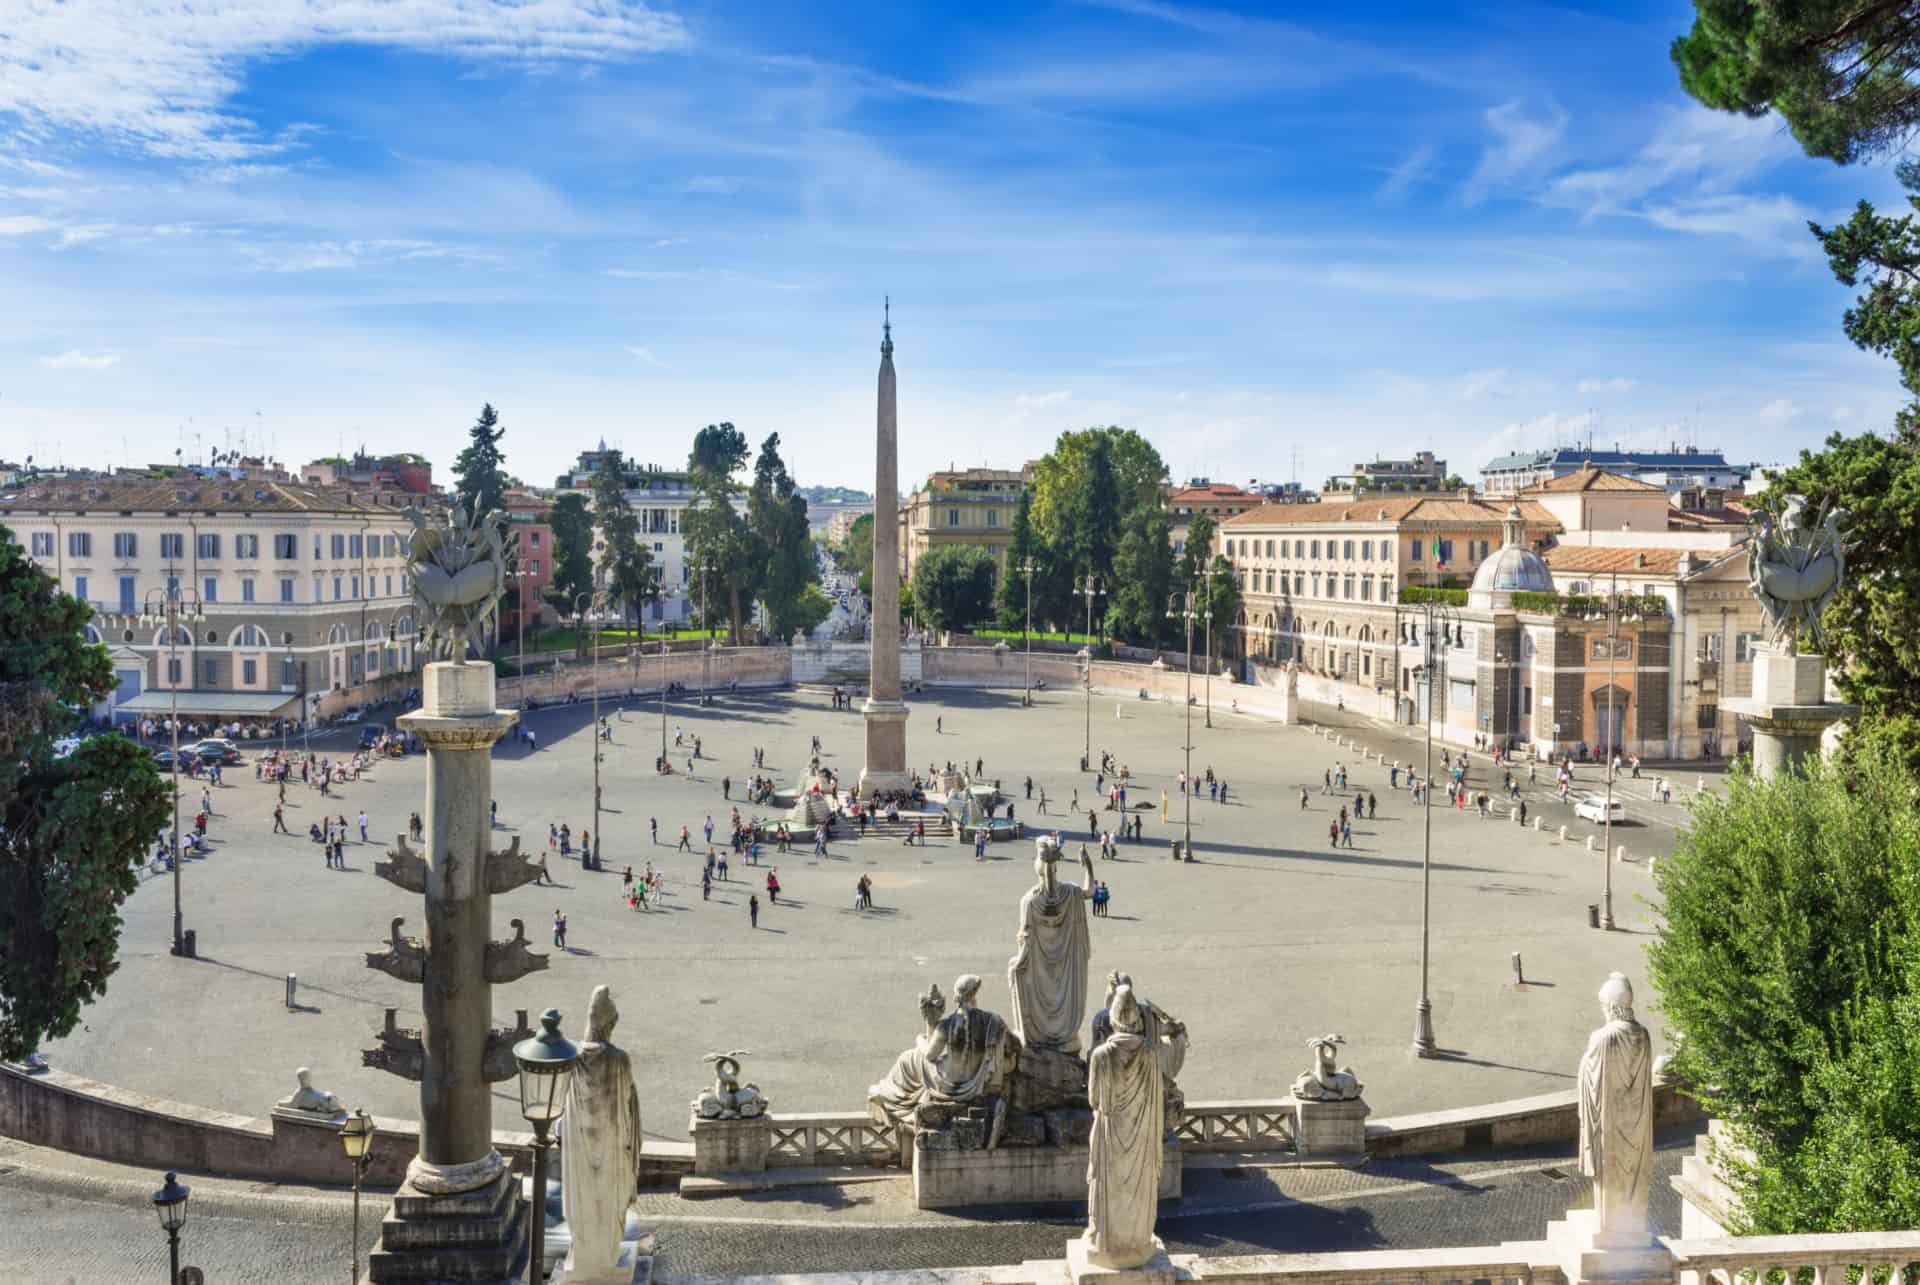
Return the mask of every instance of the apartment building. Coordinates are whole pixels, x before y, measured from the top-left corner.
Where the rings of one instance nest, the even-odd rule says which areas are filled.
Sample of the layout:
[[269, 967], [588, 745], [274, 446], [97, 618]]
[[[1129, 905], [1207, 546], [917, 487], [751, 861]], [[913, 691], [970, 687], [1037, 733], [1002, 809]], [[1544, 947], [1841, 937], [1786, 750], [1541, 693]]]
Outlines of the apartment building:
[[1413, 493], [1447, 491], [1447, 461], [1435, 457], [1431, 451], [1419, 451], [1410, 459], [1379, 459], [1354, 463], [1350, 473], [1330, 476], [1322, 489], [1329, 497], [1341, 494], [1376, 493]]
[[[74, 479], [27, 478], [0, 491], [0, 519], [34, 562], [95, 611], [86, 636], [108, 647], [120, 682], [110, 704], [118, 717], [165, 711], [176, 692], [183, 717], [297, 717], [307, 695], [319, 696], [322, 711], [358, 700], [414, 671], [416, 626], [404, 548], [411, 526], [402, 511], [415, 498], [396, 492], [347, 492], [272, 481], [139, 476]], [[196, 614], [173, 636], [146, 617], [172, 587]]]
[[1481, 470], [1482, 490], [1489, 497], [1513, 496], [1541, 483], [1596, 468], [1614, 476], [1652, 483], [1671, 493], [1704, 488], [1726, 492], [1743, 490], [1753, 470], [1751, 465], [1729, 463], [1721, 451], [1673, 444], [1665, 451], [1596, 450], [1585, 447], [1563, 447], [1510, 454], [1490, 460]]
[[[688, 471], [622, 461], [626, 500], [640, 520], [639, 537], [647, 546], [659, 576], [660, 597], [646, 608], [645, 620], [650, 623], [684, 623], [692, 618], [694, 607], [690, 594], [691, 572], [682, 528], [685, 514], [697, 498], [692, 476]], [[580, 452], [575, 470], [556, 479], [557, 490], [591, 493], [595, 477], [612, 457], [603, 442], [599, 449]], [[603, 585], [604, 577], [598, 565], [603, 546], [597, 529], [594, 554], [596, 585]], [[735, 508], [745, 513], [745, 497], [735, 496]]]
[[1021, 494], [1033, 483], [1030, 465], [1020, 470], [979, 468], [935, 472], [902, 503], [898, 516], [903, 579], [909, 579], [920, 558], [933, 548], [958, 545], [985, 548], [995, 559], [997, 576], [1005, 573], [1006, 552], [1011, 542], [1012, 521]]
[[1191, 526], [1195, 518], [1203, 514], [1211, 518], [1216, 527], [1224, 520], [1268, 502], [1264, 495], [1229, 484], [1213, 483], [1204, 477], [1189, 480], [1186, 486], [1166, 489], [1164, 500], [1169, 519], [1169, 537], [1176, 557], [1184, 552]]

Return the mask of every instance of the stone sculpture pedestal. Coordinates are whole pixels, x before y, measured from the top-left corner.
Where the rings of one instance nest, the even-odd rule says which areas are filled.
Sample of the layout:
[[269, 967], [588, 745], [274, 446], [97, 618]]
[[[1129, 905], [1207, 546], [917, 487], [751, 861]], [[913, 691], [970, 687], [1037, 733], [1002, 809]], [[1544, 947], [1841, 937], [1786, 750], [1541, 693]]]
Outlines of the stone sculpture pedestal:
[[1859, 706], [1826, 701], [1826, 659], [1820, 655], [1790, 654], [1777, 647], [1763, 646], [1754, 648], [1751, 696], [1724, 701], [1722, 707], [1747, 720], [1754, 730], [1753, 765], [1756, 776], [1769, 780], [1820, 756], [1822, 735], [1833, 723], [1858, 717]]
[[577, 1267], [570, 1252], [554, 1279], [558, 1285], [644, 1285], [650, 1281], [653, 1257], [639, 1241], [623, 1241], [617, 1263], [597, 1270], [588, 1270]]
[[1066, 1261], [1069, 1278], [1078, 1285], [1082, 1282], [1096, 1282], [1100, 1285], [1174, 1285], [1177, 1275], [1162, 1241], [1157, 1235], [1153, 1239], [1154, 1254], [1145, 1262], [1131, 1267], [1105, 1266], [1092, 1261], [1090, 1248], [1084, 1235], [1067, 1242]]
[[[987, 1205], [1083, 1202], [1087, 1199], [1089, 1148], [1086, 1144], [1014, 1146], [1003, 1145], [995, 1150], [947, 1150], [926, 1146], [927, 1136], [917, 1134], [912, 1163], [916, 1209], [940, 1209]], [[1180, 1144], [1170, 1139], [1164, 1143], [1158, 1195], [1161, 1200], [1182, 1198], [1183, 1166]]]
[[1364, 1155], [1366, 1150], [1366, 1120], [1371, 1110], [1361, 1098], [1327, 1101], [1297, 1100], [1295, 1106], [1295, 1146], [1299, 1153], [1309, 1155], [1338, 1156]]
[[[870, 697], [863, 706], [866, 743], [866, 765], [861, 774], [860, 785], [863, 796], [908, 791], [912, 785], [912, 776], [904, 767], [906, 759], [906, 724], [910, 715], [910, 707], [901, 700]], [[897, 692], [899, 681], [896, 673], [893, 681]], [[875, 665], [883, 662], [876, 654]]]
[[1550, 1255], [1563, 1272], [1568, 1285], [1580, 1285], [1584, 1282], [1605, 1282], [1609, 1285], [1636, 1285], [1641, 1282], [1664, 1282], [1670, 1285], [1673, 1279], [1672, 1260], [1667, 1250], [1647, 1236], [1617, 1242], [1599, 1233], [1597, 1212], [1591, 1209], [1569, 1211], [1566, 1220], [1548, 1222], [1546, 1239]]
[[689, 1129], [694, 1148], [694, 1175], [700, 1177], [765, 1172], [773, 1136], [771, 1122], [765, 1115], [753, 1118], [717, 1119], [692, 1116]]

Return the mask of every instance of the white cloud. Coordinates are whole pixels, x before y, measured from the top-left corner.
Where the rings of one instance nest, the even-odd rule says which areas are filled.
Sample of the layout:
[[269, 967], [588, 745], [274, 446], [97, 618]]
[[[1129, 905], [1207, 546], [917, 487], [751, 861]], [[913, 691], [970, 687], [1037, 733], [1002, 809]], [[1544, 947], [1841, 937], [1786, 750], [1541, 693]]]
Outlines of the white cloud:
[[1693, 234], [1731, 237], [1747, 243], [1751, 248], [1779, 257], [1810, 259], [1818, 257], [1818, 247], [1806, 229], [1811, 212], [1790, 197], [1783, 195], [1766, 196], [1723, 194], [1647, 207], [1643, 216], [1660, 228]]
[[1463, 198], [1469, 205], [1483, 200], [1492, 190], [1541, 169], [1564, 135], [1569, 120], [1563, 111], [1551, 105], [1543, 115], [1530, 116], [1520, 100], [1516, 99], [1488, 109], [1484, 116], [1484, 123], [1492, 137], [1485, 147], [1480, 161], [1463, 191]]
[[626, 345], [624, 351], [652, 367], [659, 368], [665, 368], [667, 364], [660, 359], [647, 347], [635, 345]]
[[691, 194], [732, 195], [739, 190], [741, 183], [738, 178], [718, 175], [697, 175], [688, 179], [683, 186], [684, 191]]
[[1073, 395], [1070, 390], [1055, 390], [1037, 394], [1018, 394], [1013, 400], [1017, 410], [1030, 410], [1059, 405], [1070, 401]]
[[1630, 159], [1616, 166], [1571, 171], [1556, 178], [1546, 189], [1547, 202], [1581, 209], [1587, 215], [1629, 211], [1638, 201], [1663, 188], [1683, 185], [1689, 197], [1722, 192], [1760, 169], [1799, 153], [1773, 116], [1752, 119], [1691, 105], [1662, 114], [1652, 136]]
[[1389, 171], [1387, 178], [1378, 189], [1377, 196], [1383, 201], [1391, 203], [1403, 200], [1412, 188], [1425, 181], [1433, 169], [1437, 153], [1433, 144], [1421, 144]]
[[1474, 401], [1489, 399], [1503, 399], [1513, 396], [1505, 369], [1491, 369], [1471, 373], [1462, 382], [1459, 395], [1463, 400]]
[[22, 215], [0, 216], [0, 237], [22, 236], [53, 229], [55, 225], [47, 219], [36, 216]]
[[392, 264], [421, 260], [455, 260], [474, 263], [498, 263], [500, 255], [469, 248], [450, 246], [426, 240], [389, 238], [340, 242], [284, 243], [255, 244], [242, 247], [242, 251], [259, 271], [290, 273], [351, 269], [370, 264]]
[[1777, 398], [1765, 404], [1756, 414], [1759, 419], [1770, 424], [1783, 425], [1798, 417], [1801, 408], [1789, 398]]
[[14, 114], [31, 124], [79, 129], [163, 155], [232, 163], [284, 150], [307, 131], [295, 127], [276, 139], [262, 139], [251, 121], [227, 108], [227, 101], [242, 87], [247, 60], [288, 56], [320, 44], [366, 44], [431, 51], [459, 58], [532, 62], [621, 60], [685, 46], [689, 37], [680, 19], [633, 0], [390, 0], [376, 5], [357, 0], [200, 0], [192, 4], [129, 0], [91, 0], [85, 5], [31, 0], [7, 7], [7, 40], [0, 43], [0, 114]]
[[118, 364], [121, 359], [119, 354], [111, 353], [89, 354], [76, 349], [58, 355], [42, 357], [38, 360], [41, 366], [51, 369], [103, 370]]
[[1622, 376], [1607, 378], [1588, 378], [1580, 380], [1576, 386], [1576, 391], [1583, 394], [1604, 393], [1626, 393], [1632, 391], [1635, 386], [1635, 380]]

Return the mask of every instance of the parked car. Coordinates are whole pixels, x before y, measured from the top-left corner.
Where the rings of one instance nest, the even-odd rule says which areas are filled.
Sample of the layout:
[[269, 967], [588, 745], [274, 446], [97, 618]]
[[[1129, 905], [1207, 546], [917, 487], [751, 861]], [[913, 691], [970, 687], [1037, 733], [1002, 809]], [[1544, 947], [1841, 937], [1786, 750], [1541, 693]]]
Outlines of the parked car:
[[364, 720], [365, 714], [364, 709], [356, 707], [339, 718], [339, 722], [349, 724], [358, 723]]
[[385, 724], [376, 722], [363, 723], [360, 731], [359, 744], [361, 748], [369, 748], [376, 744], [382, 737], [388, 735], [388, 729]]
[[1610, 803], [1612, 820], [1615, 824], [1625, 821], [1624, 803], [1617, 797], [1611, 799], [1599, 794], [1587, 794], [1578, 799], [1575, 805], [1575, 817], [1597, 824], [1605, 824]]
[[234, 742], [225, 738], [207, 738], [183, 749], [190, 749], [202, 762], [232, 765], [241, 762], [240, 752]]
[[[153, 760], [156, 766], [164, 771], [180, 770], [175, 767], [175, 752], [170, 748], [160, 748], [153, 753]], [[190, 747], [182, 747], [178, 755], [179, 764], [189, 768], [198, 761], [198, 757]]]

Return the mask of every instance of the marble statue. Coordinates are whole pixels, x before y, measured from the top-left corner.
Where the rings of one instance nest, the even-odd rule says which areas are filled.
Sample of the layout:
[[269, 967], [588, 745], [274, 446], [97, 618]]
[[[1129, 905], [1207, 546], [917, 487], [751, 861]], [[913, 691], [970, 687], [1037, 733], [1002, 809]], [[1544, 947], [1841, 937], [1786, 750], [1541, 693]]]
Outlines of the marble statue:
[[710, 1053], [702, 1059], [715, 1067], [715, 1083], [713, 1088], [702, 1092], [692, 1103], [693, 1113], [701, 1119], [743, 1119], [760, 1117], [769, 1104], [756, 1085], [739, 1083], [740, 1058], [748, 1055], [746, 1050], [735, 1050], [727, 1053]]
[[1799, 634], [1804, 630], [1816, 650], [1823, 645], [1822, 612], [1845, 581], [1845, 543], [1841, 528], [1849, 514], [1836, 504], [1818, 515], [1811, 513], [1803, 496], [1786, 496], [1776, 511], [1757, 509], [1748, 521], [1753, 535], [1750, 560], [1750, 585], [1766, 616], [1770, 643], [1784, 643], [1787, 655], [1797, 654]]
[[430, 515], [415, 507], [405, 511], [414, 528], [408, 542], [408, 568], [415, 600], [424, 616], [423, 643], [432, 652], [444, 651], [455, 662], [465, 661], [469, 636], [481, 635], [494, 616], [505, 589], [506, 553], [500, 513], [471, 514], [456, 500], [449, 513]]
[[610, 1041], [619, 1015], [608, 987], [601, 985], [591, 993], [587, 1029], [566, 1087], [565, 1138], [561, 1153], [563, 1210], [573, 1240], [569, 1261], [571, 1270], [589, 1274], [614, 1266], [620, 1255], [627, 1210], [637, 1190], [641, 1149], [640, 1110], [628, 1052]]
[[914, 1046], [900, 1053], [886, 1077], [869, 1088], [868, 1101], [876, 1119], [896, 1125], [911, 1125], [914, 1110], [920, 1103], [927, 1079], [927, 1052], [946, 1009], [946, 1000], [935, 983], [918, 999], [924, 1030], [915, 1040]]
[[1160, 1062], [1145, 1033], [1146, 1021], [1130, 984], [1120, 983], [1108, 1011], [1112, 1032], [1090, 1055], [1089, 1097], [1094, 1111], [1088, 1166], [1088, 1227], [1082, 1242], [1088, 1261], [1096, 1266], [1125, 1269], [1147, 1263], [1161, 1248], [1154, 1235], [1165, 1132]]
[[921, 1103], [939, 1106], [964, 1106], [1001, 1092], [1021, 1045], [1008, 1024], [1000, 1016], [976, 1007], [981, 978], [970, 974], [959, 977], [954, 984], [954, 1010], [935, 1024], [928, 1038]]
[[1096, 880], [1091, 859], [1082, 852], [1085, 885], [1057, 880], [1055, 868], [1062, 854], [1051, 836], [1038, 839], [1035, 866], [1040, 881], [1022, 897], [1016, 951], [1007, 968], [1012, 996], [1012, 1027], [1025, 1048], [1074, 1054], [1080, 1050], [1080, 1025], [1086, 1010], [1090, 937], [1085, 903]]
[[1345, 1043], [1344, 1037], [1337, 1034], [1326, 1034], [1306, 1041], [1315, 1058], [1314, 1068], [1300, 1075], [1294, 1082], [1291, 1092], [1295, 1099], [1305, 1101], [1349, 1101], [1359, 1099], [1364, 1087], [1350, 1068], [1336, 1069], [1337, 1047]]
[[334, 1094], [312, 1088], [310, 1068], [300, 1066], [296, 1071], [298, 1087], [294, 1093], [276, 1103], [276, 1107], [327, 1115], [337, 1115], [343, 1113], [345, 1109]]
[[1623, 974], [1614, 971], [1600, 989], [1599, 998], [1607, 1022], [1592, 1034], [1579, 1067], [1579, 1160], [1582, 1173], [1592, 1178], [1597, 1218], [1596, 1243], [1620, 1247], [1650, 1244], [1649, 1197], [1654, 1161], [1653, 1142], [1654, 1120], [1651, 1042], [1646, 1028], [1634, 1017], [1632, 988]]
[[[1188, 1032], [1184, 1024], [1150, 1001], [1139, 998], [1136, 992], [1136, 1002], [1142, 1014], [1144, 1036], [1148, 1045], [1158, 1052], [1164, 1089], [1166, 1119], [1174, 1120], [1184, 1108], [1184, 1096], [1177, 1085], [1177, 1076], [1183, 1068], [1189, 1045]], [[1108, 974], [1105, 1005], [1093, 1018], [1091, 1047], [1098, 1048], [1112, 1033], [1111, 1013], [1119, 988], [1132, 985], [1131, 976], [1123, 972], [1113, 971]]]

